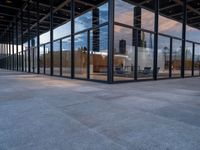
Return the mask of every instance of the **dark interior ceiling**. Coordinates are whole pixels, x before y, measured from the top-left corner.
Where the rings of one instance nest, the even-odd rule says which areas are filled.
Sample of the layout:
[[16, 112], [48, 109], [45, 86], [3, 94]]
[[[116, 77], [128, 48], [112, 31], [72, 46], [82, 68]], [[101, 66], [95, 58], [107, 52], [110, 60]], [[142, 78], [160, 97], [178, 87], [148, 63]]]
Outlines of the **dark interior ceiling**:
[[[27, 29], [28, 21], [30, 18], [31, 35], [32, 37], [36, 35], [37, 27], [37, 9], [40, 13], [39, 17], [40, 23], [40, 32], [43, 33], [49, 31], [50, 27], [50, 7], [49, 0], [45, 0], [39, 1], [39, 8], [35, 0], [30, 0], [30, 17], [28, 20], [28, 0], [1, 0], [0, 3], [0, 42], [3, 42], [5, 35], [8, 35], [8, 29], [16, 31], [15, 26], [13, 29], [12, 25], [16, 23], [16, 18], [20, 21], [21, 12], [21, 8], [23, 11], [23, 32], [24, 40], [26, 41], [28, 37], [28, 31]], [[69, 21], [70, 17], [70, 0], [54, 0], [53, 9], [53, 14], [54, 12], [53, 18], [54, 22], [53, 24], [54, 28]], [[181, 22], [183, 13], [182, 10], [182, 0], [161, 0], [160, 3], [160, 13], [163, 15]], [[188, 24], [193, 27], [200, 29], [200, 0], [188, 0], [187, 10], [188, 10], [187, 17], [188, 15]], [[107, 0], [75, 0], [75, 16], [78, 16], [82, 14], [86, 11], [91, 9], [95, 6], [105, 2]], [[154, 10], [154, 5], [153, 0], [124, 0], [144, 7], [151, 10]], [[18, 22], [18, 28], [21, 29], [20, 22]], [[21, 36], [19, 29], [19, 36]]]

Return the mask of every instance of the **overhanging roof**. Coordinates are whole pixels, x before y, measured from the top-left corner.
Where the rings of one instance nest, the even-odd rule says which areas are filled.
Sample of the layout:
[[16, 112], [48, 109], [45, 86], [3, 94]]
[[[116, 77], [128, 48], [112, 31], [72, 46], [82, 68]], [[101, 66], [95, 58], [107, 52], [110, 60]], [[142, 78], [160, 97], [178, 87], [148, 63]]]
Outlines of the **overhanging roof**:
[[[19, 21], [21, 19], [20, 16], [21, 8], [23, 11], [23, 20], [24, 24], [23, 31], [24, 41], [26, 41], [28, 37], [27, 31], [28, 19], [28, 0], [19, 0], [15, 1], [11, 0], [0, 0], [0, 37], [8, 34], [9, 29], [16, 31], [14, 27], [13, 29], [11, 25], [16, 23], [16, 17]], [[44, 0], [39, 2], [39, 8], [37, 8], [36, 1], [30, 0], [30, 19], [31, 35], [33, 38], [36, 34], [37, 28], [37, 9], [40, 13], [39, 17], [40, 23], [40, 32], [41, 34], [48, 31], [50, 29], [50, 25], [49, 21], [50, 19], [49, 15], [50, 15], [49, 11], [50, 7], [49, 0]], [[165, 0], [160, 2], [160, 13], [165, 16], [174, 20], [181, 21], [183, 13], [182, 6], [182, 0]], [[54, 16], [54, 22], [53, 24], [54, 28], [60, 25], [69, 21], [70, 19], [70, 0], [54, 0], [53, 8]], [[188, 25], [200, 29], [200, 4], [199, 0], [188, 0], [187, 8], [188, 12], [187, 14], [188, 18]], [[107, 0], [75, 0], [76, 9], [75, 12], [75, 16], [78, 16], [82, 14], [86, 11], [91, 9], [95, 6], [106, 1]], [[148, 8], [146, 9], [154, 10], [154, 3], [149, 0], [123, 0]], [[18, 22], [18, 28], [20, 29], [21, 24]], [[2, 43], [4, 39], [0, 39]], [[20, 33], [19, 31], [19, 36], [21, 36]]]

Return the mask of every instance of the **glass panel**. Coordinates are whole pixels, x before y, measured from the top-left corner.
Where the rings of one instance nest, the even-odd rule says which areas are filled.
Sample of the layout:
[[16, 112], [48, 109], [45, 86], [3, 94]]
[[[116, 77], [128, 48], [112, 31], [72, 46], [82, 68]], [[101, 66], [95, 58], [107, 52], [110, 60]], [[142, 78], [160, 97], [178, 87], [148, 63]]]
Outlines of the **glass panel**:
[[99, 7], [98, 6], [99, 12], [99, 23], [101, 24], [107, 22], [108, 22], [108, 3], [106, 3], [104, 4]]
[[[169, 0], [165, 1], [161, 0], [160, 1], [159, 5], [160, 3], [159, 22], [159, 33], [161, 33], [175, 37], [176, 37], [182, 38], [182, 27], [183, 9], [183, 5], [180, 3], [175, 2], [177, 1]], [[172, 6], [174, 7], [169, 7]]]
[[137, 35], [141, 38], [139, 38], [138, 55], [138, 79], [149, 79], [153, 78], [153, 68], [154, 50], [154, 34], [141, 31], [139, 31], [139, 35]]
[[92, 12], [90, 11], [76, 18], [75, 19], [75, 33], [81, 31], [85, 29], [91, 28], [92, 26]]
[[[71, 22], [69, 22], [65, 24], [60, 26], [55, 29], [54, 29], [53, 33], [54, 31], [54, 40], [64, 37], [71, 34]], [[66, 32], [63, 32], [64, 31]]]
[[180, 22], [175, 21], [171, 19], [164, 17], [160, 15], [159, 16], [159, 33], [161, 33], [176, 37], [182, 38], [182, 23]]
[[192, 56], [193, 44], [192, 43], [186, 42], [185, 53], [185, 76], [191, 76], [192, 74]]
[[38, 71], [38, 58], [37, 60], [38, 55], [37, 52], [38, 54], [37, 49], [37, 47], [34, 47], [34, 73], [37, 73]]
[[12, 69], [13, 63], [13, 57], [12, 54], [13, 56], [13, 52], [12, 48], [13, 50], [12, 44], [11, 42], [10, 47], [10, 69]]
[[60, 75], [60, 40], [56, 41], [54, 41], [53, 47], [54, 45], [53, 52], [53, 66], [54, 72], [53, 70], [54, 75]]
[[[76, 17], [75, 20], [75, 33], [80, 31], [88, 29], [94, 27], [96, 27], [106, 22], [108, 22], [108, 3], [105, 3], [106, 1], [101, 5], [102, 1], [87, 1], [85, 6], [83, 1], [82, 3], [79, 2], [75, 3], [75, 14], [81, 14]], [[85, 11], [85, 9], [91, 10], [89, 11]], [[99, 7], [94, 7], [97, 6]]]
[[40, 73], [43, 74], [44, 72], [44, 46], [40, 46], [40, 58], [39, 62], [40, 66]]
[[18, 70], [21, 71], [21, 52], [18, 52]]
[[70, 37], [68, 38], [62, 39], [62, 76], [71, 77], [71, 39]]
[[194, 75], [196, 76], [200, 76], [200, 45], [198, 44], [196, 44], [195, 47], [195, 51], [194, 64]]
[[92, 30], [90, 33], [90, 68], [89, 66], [90, 74], [90, 79], [101, 80], [107, 81], [107, 71], [108, 47], [108, 26], [105, 26], [98, 29]]
[[135, 46], [133, 42], [134, 41], [133, 36], [133, 32], [136, 31], [132, 29], [119, 26], [115, 26], [115, 30], [114, 50], [114, 69], [113, 67], [114, 73], [114, 79], [115, 81], [124, 80], [134, 80], [134, 69], [135, 51]]
[[200, 30], [196, 28], [191, 27], [187, 25], [186, 28], [186, 39], [190, 41], [197, 42], [199, 42], [200, 40], [199, 41], [200, 35]]
[[[188, 10], [187, 13], [187, 18], [186, 33], [186, 40], [187, 40], [199, 43], [200, 39], [199, 41], [200, 37], [200, 34], [199, 13], [196, 11], [195, 10], [193, 11]], [[199, 1], [199, 0], [197, 1], [187, 1], [188, 4], [187, 5], [191, 6], [195, 9], [198, 9], [200, 4]]]
[[74, 59], [75, 69], [75, 77], [80, 78], [85, 78], [86, 80], [87, 76], [87, 52], [88, 48], [87, 43], [88, 45], [87, 40], [87, 32], [83, 33], [80, 34], [76, 35], [75, 36], [75, 52], [74, 56], [75, 55]]
[[[136, 4], [135, 4], [130, 0], [125, 0], [127, 1], [121, 0], [115, 0], [115, 22], [123, 23], [124, 24], [137, 27], [137, 28], [141, 28], [146, 29], [152, 31], [154, 30], [154, 13], [141, 7]], [[146, 7], [150, 6], [150, 7], [154, 6], [154, 1], [152, 0], [148, 0], [147, 3], [143, 3], [144, 6]]]
[[50, 59], [51, 55], [50, 48], [50, 44], [49, 43], [45, 45], [45, 74], [51, 75], [50, 74], [50, 67], [51, 57]]
[[16, 45], [14, 45], [14, 63], [13, 61], [14, 65], [14, 70], [18, 69], [17, 68], [17, 56], [16, 49]]
[[[53, 38], [54, 40], [62, 38], [67, 36], [71, 34], [71, 20], [70, 22], [71, 18], [70, 19], [71, 15], [71, 7], [70, 0], [68, 0], [64, 7], [60, 9], [53, 14], [54, 27], [55, 29], [53, 31]], [[60, 5], [60, 1], [56, 1], [54, 0], [54, 6], [58, 6], [59, 3]]]
[[40, 36], [40, 44], [42, 44], [46, 43], [50, 41], [50, 31], [49, 31], [45, 33], [41, 35]]
[[34, 60], [35, 56], [35, 39], [34, 38], [30, 40], [30, 60], [31, 72], [34, 72], [35, 68], [34, 62], [35, 64]]
[[25, 51], [26, 56], [25, 60], [26, 64], [26, 72], [28, 72], [28, 63], [29, 65], [28, 58], [28, 50]]
[[118, 22], [123, 23], [128, 25], [133, 26], [134, 22], [133, 21], [134, 10], [133, 12], [135, 6], [122, 0], [115, 0], [115, 22]]
[[162, 36], [159, 36], [158, 39], [158, 61], [157, 59], [158, 65], [157, 64], [158, 68], [158, 78], [168, 78], [169, 76], [169, 69], [170, 53], [170, 38]]
[[172, 77], [180, 77], [181, 69], [181, 57], [182, 45], [182, 41], [180, 40], [173, 39], [172, 50], [172, 67], [171, 65], [172, 73]]

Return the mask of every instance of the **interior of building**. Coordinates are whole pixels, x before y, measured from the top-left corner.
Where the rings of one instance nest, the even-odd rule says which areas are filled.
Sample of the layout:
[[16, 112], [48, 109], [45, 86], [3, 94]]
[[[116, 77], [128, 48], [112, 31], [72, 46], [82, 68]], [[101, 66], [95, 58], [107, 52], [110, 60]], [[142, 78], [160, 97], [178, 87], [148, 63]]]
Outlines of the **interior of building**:
[[0, 68], [25, 72], [70, 78], [104, 82], [108, 83], [163, 79], [193, 77], [200, 76], [200, 2], [197, 0], [103, 0], [46, 0], [42, 1], [24, 0], [15, 1], [7, 0], [2, 0], [0, 3]]

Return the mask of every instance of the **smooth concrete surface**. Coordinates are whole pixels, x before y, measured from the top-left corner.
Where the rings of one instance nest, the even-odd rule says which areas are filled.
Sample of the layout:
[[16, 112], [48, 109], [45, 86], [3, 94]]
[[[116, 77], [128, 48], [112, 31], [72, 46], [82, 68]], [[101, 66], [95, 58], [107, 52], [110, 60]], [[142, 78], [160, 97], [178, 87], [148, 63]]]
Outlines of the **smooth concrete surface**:
[[0, 150], [200, 150], [200, 78], [193, 78], [168, 80], [118, 84], [111, 85], [99, 83], [66, 79], [54, 77], [10, 71], [0, 70]]

